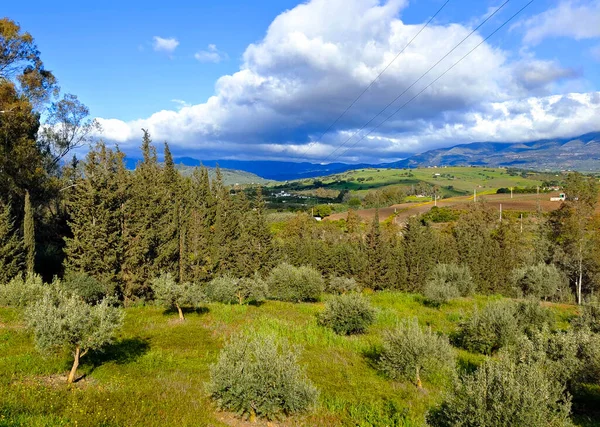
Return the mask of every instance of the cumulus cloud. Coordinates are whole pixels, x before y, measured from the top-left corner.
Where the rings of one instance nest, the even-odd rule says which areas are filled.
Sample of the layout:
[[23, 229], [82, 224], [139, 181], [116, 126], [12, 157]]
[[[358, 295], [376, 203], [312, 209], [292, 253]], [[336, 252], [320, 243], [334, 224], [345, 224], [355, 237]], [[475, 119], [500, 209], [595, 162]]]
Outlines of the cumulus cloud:
[[209, 44], [206, 50], [202, 50], [198, 52], [194, 55], [195, 59], [201, 62], [207, 62], [218, 63], [228, 59], [228, 55], [224, 52], [218, 50], [215, 44]]
[[157, 36], [153, 36], [153, 50], [160, 52], [173, 53], [178, 46], [180, 42], [175, 38], [165, 38]]
[[573, 0], [567, 0], [561, 2], [556, 6], [518, 24], [523, 27], [525, 31], [523, 39], [525, 43], [536, 45], [546, 38], [555, 37], [566, 37], [573, 38], [577, 40], [600, 37], [600, 0], [581, 1]]
[[[466, 26], [457, 24], [429, 25], [358, 102], [321, 138], [322, 134], [407, 43], [423, 24], [407, 25], [400, 17], [407, 0], [311, 0], [279, 15], [270, 25], [263, 39], [246, 47], [239, 71], [219, 78], [215, 85], [215, 94], [202, 104], [180, 106], [176, 111], [162, 110], [146, 118], [128, 122], [112, 119], [100, 119], [107, 139], [117, 142], [125, 149], [139, 146], [140, 128], [149, 129], [155, 140], [169, 140], [174, 152], [204, 158], [260, 158], [322, 161], [340, 144], [347, 141], [348, 153], [341, 149], [330, 160], [355, 161], [391, 160], [439, 146], [481, 140], [509, 141], [560, 136], [591, 131], [599, 111], [598, 94], [568, 94], [551, 96], [553, 84], [558, 80], [576, 77], [576, 73], [554, 61], [540, 61], [531, 55], [514, 59], [511, 54], [486, 43], [394, 116], [390, 116], [395, 107], [404, 103], [483, 39], [476, 33], [396, 103], [359, 132], [360, 128], [471, 31]], [[562, 99], [573, 100], [573, 105], [552, 109]], [[572, 111], [575, 117], [565, 116], [563, 111]], [[377, 129], [365, 137], [377, 125]]]

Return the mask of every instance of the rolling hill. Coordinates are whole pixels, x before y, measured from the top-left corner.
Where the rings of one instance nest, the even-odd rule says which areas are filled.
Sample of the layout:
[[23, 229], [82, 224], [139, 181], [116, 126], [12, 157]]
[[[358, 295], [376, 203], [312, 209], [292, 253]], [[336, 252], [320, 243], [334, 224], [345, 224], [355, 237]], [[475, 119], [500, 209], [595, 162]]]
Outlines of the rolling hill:
[[465, 165], [495, 167], [514, 167], [538, 170], [565, 170], [596, 171], [600, 170], [600, 132], [595, 132], [572, 138], [544, 140], [520, 143], [479, 142], [428, 151], [397, 162], [386, 164], [385, 167], [400, 168], [411, 168], [431, 166], [454, 166]]

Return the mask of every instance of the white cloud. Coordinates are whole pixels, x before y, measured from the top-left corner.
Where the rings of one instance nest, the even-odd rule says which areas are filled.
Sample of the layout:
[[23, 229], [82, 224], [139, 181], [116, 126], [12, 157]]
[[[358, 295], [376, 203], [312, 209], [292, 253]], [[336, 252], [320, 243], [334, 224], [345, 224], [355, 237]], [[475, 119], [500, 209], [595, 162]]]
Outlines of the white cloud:
[[600, 0], [576, 1], [578, 0], [564, 0], [555, 7], [547, 10], [516, 25], [525, 28], [524, 42], [533, 45], [540, 43], [543, 39], [554, 37], [566, 37], [573, 38], [577, 40], [600, 37]]
[[[407, 2], [403, 0], [392, 0], [382, 4], [377, 0], [313, 0], [283, 13], [272, 22], [262, 40], [247, 47], [239, 71], [219, 78], [215, 85], [215, 94], [202, 104], [180, 106], [176, 111], [163, 110], [143, 119], [128, 122], [100, 119], [107, 139], [119, 142], [123, 148], [138, 147], [141, 127], [149, 129], [155, 140], [169, 140], [174, 152], [205, 158], [304, 158], [319, 162], [362, 126], [471, 31], [460, 24], [430, 25], [342, 119], [319, 141], [320, 135], [397, 54], [423, 25], [407, 25], [399, 17]], [[537, 60], [532, 54], [515, 59], [509, 53], [485, 43], [399, 113], [357, 144], [340, 160], [351, 161], [393, 160], [409, 152], [417, 152], [444, 145], [482, 140], [506, 141], [564, 136], [570, 133], [583, 133], [598, 125], [593, 115], [600, 113], [599, 93], [550, 96], [556, 81], [576, 77], [576, 73], [554, 61]], [[482, 40], [476, 33], [395, 104], [401, 105]], [[362, 135], [390, 115], [389, 111], [366, 128]], [[354, 145], [356, 138], [346, 145]]]
[[218, 50], [215, 44], [209, 44], [206, 50], [198, 51], [194, 56], [198, 61], [203, 62], [207, 62], [218, 63], [224, 60], [228, 60], [228, 55], [225, 53]]
[[176, 38], [164, 38], [157, 36], [153, 36], [153, 49], [156, 51], [169, 53], [173, 53], [180, 43]]

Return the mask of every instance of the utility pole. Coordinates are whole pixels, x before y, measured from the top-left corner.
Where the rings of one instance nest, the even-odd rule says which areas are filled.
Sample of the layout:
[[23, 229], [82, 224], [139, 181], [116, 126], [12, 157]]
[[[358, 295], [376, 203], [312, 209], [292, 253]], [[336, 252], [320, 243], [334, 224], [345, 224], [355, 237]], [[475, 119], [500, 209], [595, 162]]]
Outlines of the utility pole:
[[520, 217], [520, 232], [523, 233], [523, 215], [521, 212]]
[[513, 187], [510, 187], [511, 195], [511, 200], [513, 197]]
[[500, 204], [500, 215], [499, 219], [501, 223], [502, 221], [502, 204]]

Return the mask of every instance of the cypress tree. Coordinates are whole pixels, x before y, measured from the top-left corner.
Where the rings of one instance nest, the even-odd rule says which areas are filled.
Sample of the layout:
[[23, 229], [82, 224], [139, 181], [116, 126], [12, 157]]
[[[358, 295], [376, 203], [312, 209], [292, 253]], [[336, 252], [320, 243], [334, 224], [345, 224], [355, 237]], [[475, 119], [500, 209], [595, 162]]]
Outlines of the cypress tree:
[[[262, 189], [258, 186], [252, 209], [244, 201], [243, 193], [240, 194], [242, 203], [238, 203], [238, 207], [241, 211], [243, 220], [240, 225], [241, 231], [240, 240], [238, 244], [240, 255], [239, 269], [243, 276], [249, 276], [257, 272], [262, 272], [269, 269], [271, 264], [272, 248], [271, 234], [265, 219], [265, 203], [262, 194]], [[242, 212], [246, 212], [245, 216]]]
[[158, 255], [160, 243], [160, 237], [158, 227], [164, 214], [162, 184], [161, 180], [162, 176], [158, 163], [155, 149], [152, 145], [149, 131], [143, 130], [144, 134], [141, 148], [143, 156], [142, 162], [138, 164], [132, 176], [130, 188], [130, 196], [124, 208], [125, 214], [124, 234], [125, 248], [125, 255], [123, 267], [123, 274], [125, 282], [125, 296], [129, 299], [149, 296], [150, 291], [150, 280], [156, 277], [161, 273], [157, 269], [156, 259]]
[[158, 223], [155, 224], [158, 234], [159, 239], [154, 268], [156, 273], [169, 273], [178, 281], [180, 272], [179, 260], [180, 254], [180, 214], [181, 202], [180, 198], [181, 180], [179, 174], [176, 169], [173, 160], [168, 144], [165, 142], [164, 155], [164, 166], [161, 172], [160, 186], [157, 190], [160, 194], [160, 199], [159, 204], [156, 208], [159, 212]]
[[377, 208], [370, 229], [366, 237], [366, 249], [367, 265], [365, 281], [367, 285], [374, 289], [380, 289], [385, 288], [384, 278], [386, 274], [385, 261], [385, 250], [383, 246], [380, 226], [379, 221], [379, 212]]
[[23, 252], [23, 243], [14, 227], [14, 220], [11, 214], [11, 208], [9, 204], [4, 204], [0, 202], [0, 284], [4, 284], [8, 282], [21, 271], [23, 263], [22, 250]]
[[24, 216], [24, 245], [26, 256], [26, 270], [28, 274], [34, 274], [35, 256], [35, 234], [34, 215], [29, 193], [27, 190], [25, 195]]
[[125, 195], [122, 182], [124, 170], [123, 154], [106, 148], [105, 143], [98, 143], [96, 147], [89, 152], [83, 166], [83, 176], [79, 177], [67, 196], [67, 210], [70, 216], [69, 225], [73, 236], [65, 238], [65, 271], [70, 272], [84, 272], [112, 287], [111, 292], [120, 292], [121, 268], [123, 260], [123, 226], [122, 209]]
[[207, 169], [203, 166], [194, 170], [190, 182], [189, 213], [186, 223], [186, 255], [184, 259], [185, 264], [184, 269], [189, 275], [189, 280], [196, 282], [199, 281], [204, 282], [210, 280], [212, 274], [214, 262], [212, 256], [212, 228], [214, 224], [214, 211], [215, 201], [212, 193]]
[[430, 227], [424, 224], [416, 217], [411, 217], [408, 222], [404, 231], [404, 251], [407, 273], [407, 289], [413, 291], [420, 291], [424, 284], [430, 269], [433, 267], [435, 260], [435, 251], [433, 235]]

